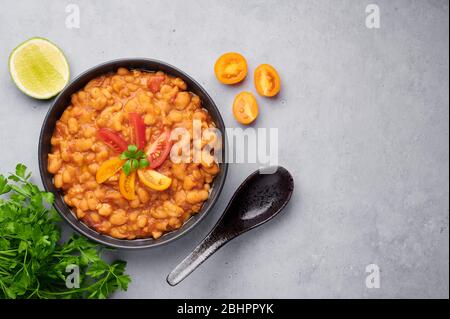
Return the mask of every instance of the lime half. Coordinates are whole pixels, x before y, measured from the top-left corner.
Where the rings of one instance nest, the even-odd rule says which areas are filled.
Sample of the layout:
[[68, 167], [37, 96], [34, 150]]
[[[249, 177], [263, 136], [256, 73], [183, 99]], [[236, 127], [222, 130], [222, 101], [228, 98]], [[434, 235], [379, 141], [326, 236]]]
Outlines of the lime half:
[[53, 97], [61, 91], [69, 81], [70, 73], [69, 66], [65, 57], [61, 50], [55, 45], [46, 39], [42, 38], [31, 38], [16, 47], [10, 55], [9, 60], [9, 68], [10, 74], [15, 84], [22, 92], [31, 97], [38, 99], [47, 99]]

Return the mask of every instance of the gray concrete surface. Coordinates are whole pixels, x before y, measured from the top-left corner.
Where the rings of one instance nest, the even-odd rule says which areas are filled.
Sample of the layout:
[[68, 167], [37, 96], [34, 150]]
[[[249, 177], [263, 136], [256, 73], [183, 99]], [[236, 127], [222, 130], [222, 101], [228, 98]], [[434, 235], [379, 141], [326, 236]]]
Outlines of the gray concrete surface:
[[[103, 61], [121, 57], [151, 57], [166, 61], [188, 72], [203, 85], [219, 105], [227, 126], [236, 127], [230, 106], [235, 94], [244, 89], [253, 90], [252, 77], [236, 88], [219, 85], [213, 74], [214, 60], [225, 51], [238, 51], [245, 55], [252, 71], [259, 63], [271, 63], [279, 70], [283, 84], [281, 96], [272, 100], [259, 98], [261, 113], [255, 127], [279, 127], [279, 162], [291, 171], [295, 178], [296, 188], [291, 202], [282, 215], [271, 222], [231, 242], [177, 287], [168, 287], [165, 276], [210, 230], [243, 178], [254, 170], [254, 165], [231, 165], [223, 194], [214, 211], [189, 235], [167, 246], [151, 250], [134, 252], [119, 251], [114, 254], [128, 261], [128, 271], [134, 280], [126, 293], [118, 293], [114, 297], [149, 298], [388, 298], [449, 297], [449, 8], [448, 1], [373, 0], [267, 1], [93, 1], [81, 0], [63, 1], [3, 0], [0, 12], [0, 88], [1, 172], [11, 171], [17, 162], [23, 162], [33, 169], [38, 183], [37, 142], [42, 121], [51, 103], [33, 100], [20, 93], [10, 81], [7, 68], [8, 55], [16, 45], [32, 36], [47, 37], [59, 45], [67, 55], [73, 76]], [[378, 4], [381, 11], [381, 29], [368, 29], [365, 25], [365, 7], [372, 2]], [[68, 3], [79, 4], [81, 21], [79, 30], [65, 28], [65, 8]], [[381, 268], [381, 286], [378, 290], [365, 288], [366, 265], [376, 263]]]

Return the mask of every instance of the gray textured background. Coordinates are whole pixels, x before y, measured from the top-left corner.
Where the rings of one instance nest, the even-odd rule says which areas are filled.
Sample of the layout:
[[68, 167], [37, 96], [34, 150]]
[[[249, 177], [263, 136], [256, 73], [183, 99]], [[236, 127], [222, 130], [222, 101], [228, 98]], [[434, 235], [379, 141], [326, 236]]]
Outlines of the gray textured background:
[[[185, 298], [238, 297], [332, 298], [449, 297], [449, 41], [449, 1], [353, 1], [224, 1], [65, 1], [3, 0], [0, 15], [0, 86], [1, 172], [11, 171], [19, 160], [33, 169], [38, 183], [37, 144], [41, 123], [52, 101], [40, 102], [26, 97], [13, 86], [7, 71], [7, 56], [15, 46], [32, 36], [47, 37], [59, 45], [68, 57], [73, 77], [90, 67], [113, 58], [142, 56], [164, 60], [188, 72], [204, 86], [219, 106], [227, 126], [236, 126], [230, 106], [235, 94], [244, 89], [254, 90], [251, 75], [238, 89], [220, 85], [213, 75], [213, 64], [220, 53], [237, 50], [246, 56], [251, 72], [260, 63], [271, 63], [279, 70], [283, 83], [281, 96], [273, 100], [259, 99], [261, 113], [255, 127], [279, 127], [280, 162], [294, 174], [296, 189], [292, 201], [281, 216], [269, 223], [231, 242], [179, 286], [172, 288], [165, 283], [165, 276], [211, 228], [225, 207], [234, 190], [255, 167], [251, 165], [231, 165], [223, 194], [214, 211], [190, 234], [168, 246], [146, 251], [115, 253], [129, 262], [128, 271], [133, 279], [128, 291], [115, 297]], [[365, 24], [365, 6], [372, 2], [378, 3], [381, 11], [381, 29], [366, 29]], [[78, 3], [81, 11], [81, 29], [65, 28], [65, 8], [68, 3]], [[365, 288], [365, 266], [375, 262], [381, 269], [381, 289]]]

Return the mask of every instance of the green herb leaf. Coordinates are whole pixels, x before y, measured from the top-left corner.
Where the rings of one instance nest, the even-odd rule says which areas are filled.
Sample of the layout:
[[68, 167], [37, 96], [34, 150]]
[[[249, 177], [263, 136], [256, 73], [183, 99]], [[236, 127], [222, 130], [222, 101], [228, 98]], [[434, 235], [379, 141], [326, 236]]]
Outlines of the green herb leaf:
[[8, 180], [2, 175], [0, 175], [0, 195], [10, 192], [11, 188], [8, 184]]
[[86, 274], [94, 278], [98, 278], [102, 276], [103, 274], [109, 270], [109, 265], [103, 261], [101, 260], [99, 260], [91, 265], [88, 270]]
[[86, 265], [90, 263], [97, 262], [99, 259], [99, 257], [96, 249], [94, 248], [87, 248], [89, 249], [80, 250], [80, 260], [82, 264], [86, 264]]
[[124, 173], [128, 176], [131, 172], [132, 171], [131, 162], [130, 160], [127, 160], [124, 164], [122, 168], [123, 168]]
[[139, 161], [136, 159], [132, 159], [131, 162], [131, 167], [133, 171], [137, 170], [139, 167]]
[[17, 164], [16, 167], [15, 171], [17, 176], [18, 176], [25, 179], [25, 174], [27, 167], [23, 164]]
[[120, 154], [119, 158], [122, 160], [126, 160], [128, 158], [126, 154], [126, 152], [124, 152]]
[[145, 167], [149, 166], [149, 161], [145, 158], [141, 158], [143, 159], [140, 159], [139, 163], [139, 167], [141, 168], [145, 168]]
[[52, 205], [54, 202], [54, 194], [49, 192], [42, 192], [41, 194], [42, 198], [47, 204]]
[[8, 176], [8, 179], [13, 181], [18, 182], [20, 181], [20, 178], [16, 175], [12, 175]]
[[18, 253], [21, 253], [27, 250], [28, 246], [27, 242], [22, 240], [23, 241], [20, 241], [18, 248]]
[[136, 145], [128, 145], [128, 151], [132, 153], [136, 153], [136, 152], [138, 149]]
[[129, 151], [124, 151], [124, 155], [128, 158], [132, 158], [133, 157], [133, 153]]
[[136, 158], [139, 159], [145, 156], [145, 155], [144, 151], [140, 150], [136, 153]]

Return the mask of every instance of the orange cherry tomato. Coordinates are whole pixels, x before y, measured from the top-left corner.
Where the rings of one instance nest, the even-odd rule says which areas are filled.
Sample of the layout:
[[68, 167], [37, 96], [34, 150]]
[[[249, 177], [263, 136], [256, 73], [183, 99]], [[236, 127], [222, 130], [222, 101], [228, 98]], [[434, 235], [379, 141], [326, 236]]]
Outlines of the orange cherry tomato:
[[259, 113], [258, 106], [255, 96], [250, 92], [244, 92], [246, 91], [240, 93], [235, 97], [233, 105], [233, 115], [237, 121], [243, 124], [249, 124], [254, 121], [257, 117]]
[[96, 173], [96, 180], [99, 184], [103, 183], [116, 174], [122, 167], [125, 161], [124, 161], [119, 158], [113, 158], [111, 159], [106, 161], [102, 163], [102, 164], [99, 168]]
[[121, 194], [125, 199], [129, 200], [133, 200], [136, 198], [135, 189], [135, 185], [136, 173], [135, 171], [131, 172], [128, 176], [122, 171], [120, 176], [119, 183], [119, 189]]
[[171, 183], [172, 183], [172, 179], [154, 170], [150, 169], [146, 170], [142, 169], [138, 170], [138, 175], [141, 182], [145, 185], [149, 187], [154, 190], [161, 191], [162, 191], [170, 187]]
[[214, 71], [217, 78], [221, 83], [226, 84], [235, 84], [240, 82], [246, 77], [247, 73], [247, 63], [245, 59], [241, 54], [233, 52], [222, 54], [216, 62], [214, 67]]
[[279, 93], [281, 84], [280, 78], [278, 72], [271, 65], [267, 64], [260, 64], [254, 72], [254, 81], [255, 87], [257, 91], [260, 95], [268, 97], [272, 97]]

